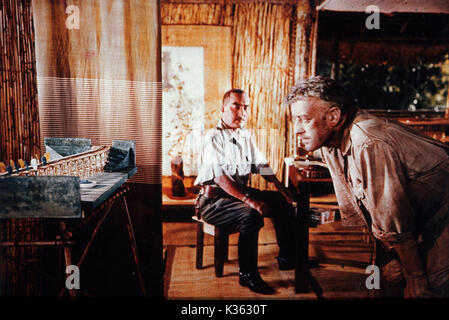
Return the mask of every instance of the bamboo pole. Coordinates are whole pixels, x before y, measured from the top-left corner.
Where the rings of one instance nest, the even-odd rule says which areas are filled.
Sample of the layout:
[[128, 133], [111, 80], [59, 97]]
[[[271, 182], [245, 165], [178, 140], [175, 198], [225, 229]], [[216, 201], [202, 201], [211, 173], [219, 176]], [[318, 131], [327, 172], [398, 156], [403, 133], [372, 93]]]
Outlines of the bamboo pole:
[[0, 56], [1, 66], [0, 77], [0, 109], [1, 121], [0, 130], [1, 134], [0, 143], [0, 161], [7, 162], [21, 158], [29, 161], [30, 156], [38, 150], [39, 140], [39, 126], [37, 112], [37, 104], [34, 48], [34, 31], [32, 23], [31, 0], [22, 0], [20, 1], [1, 1], [1, 24], [0, 39], [1, 43]]
[[[0, 4], [0, 161], [7, 163], [12, 159], [15, 163], [20, 158], [29, 161], [32, 153], [39, 149], [39, 126], [37, 114], [36, 75], [35, 63], [33, 19], [31, 9], [31, 0], [2, 0]], [[40, 281], [34, 281], [38, 277], [29, 270], [19, 274], [18, 270], [25, 260], [35, 257], [40, 252], [38, 248], [17, 248], [13, 247], [3, 249], [4, 254], [11, 258], [0, 262], [0, 288], [7, 288], [7, 292], [1, 294], [16, 295], [30, 295], [39, 293]], [[0, 225], [0, 241], [26, 241], [33, 241], [42, 237], [42, 227], [41, 222], [30, 219], [10, 219], [3, 221]]]

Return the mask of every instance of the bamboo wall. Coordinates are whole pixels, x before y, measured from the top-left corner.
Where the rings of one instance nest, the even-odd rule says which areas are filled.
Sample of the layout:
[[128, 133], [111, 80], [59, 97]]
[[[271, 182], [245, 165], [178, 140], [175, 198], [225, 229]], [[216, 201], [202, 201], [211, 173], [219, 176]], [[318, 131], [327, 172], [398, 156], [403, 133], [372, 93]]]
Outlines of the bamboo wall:
[[[252, 102], [248, 127], [252, 129], [255, 140], [260, 149], [266, 156], [277, 176], [281, 178], [286, 144], [286, 106], [283, 102], [289, 88], [291, 74], [289, 68], [291, 61], [290, 37], [292, 16], [294, 11], [292, 5], [275, 5], [268, 3], [251, 3], [236, 5], [234, 16], [233, 34], [234, 46], [233, 57], [234, 61], [233, 86], [242, 88], [248, 92]], [[253, 177], [251, 184], [255, 187], [266, 188], [266, 182], [258, 177]]]
[[[241, 88], [248, 92], [252, 103], [251, 113], [247, 128], [251, 130], [260, 149], [266, 156], [278, 177], [282, 178], [283, 158], [291, 154], [292, 146], [288, 123], [288, 111], [283, 102], [289, 88], [294, 83], [295, 55], [295, 44], [297, 9], [294, 1], [212, 1], [208, 4], [200, 3], [206, 1], [183, 1], [163, 0], [161, 8], [161, 14], [162, 24], [209, 25], [232, 26], [232, 53], [233, 63], [232, 86]], [[254, 177], [251, 183], [252, 187], [270, 188], [262, 178]], [[222, 88], [223, 93], [229, 88]]]
[[30, 161], [31, 157], [39, 152], [39, 122], [36, 83], [36, 67], [34, 39], [33, 17], [31, 11], [31, 0], [1, 0], [0, 5], [0, 113], [0, 160], [8, 166], [10, 159], [15, 161], [21, 159]]
[[[31, 0], [1, 0], [0, 5], [0, 160], [8, 166], [10, 159], [16, 162], [19, 158], [29, 162], [32, 157], [39, 153], [39, 123], [36, 78], [35, 36], [31, 6]], [[30, 247], [12, 247], [10, 248], [0, 248], [0, 296], [6, 295], [10, 296], [37, 295], [42, 294], [42, 280], [37, 273], [40, 268], [39, 259], [42, 255], [42, 249]], [[43, 234], [43, 227], [42, 222], [31, 219], [0, 219], [0, 241], [33, 241], [41, 238]]]

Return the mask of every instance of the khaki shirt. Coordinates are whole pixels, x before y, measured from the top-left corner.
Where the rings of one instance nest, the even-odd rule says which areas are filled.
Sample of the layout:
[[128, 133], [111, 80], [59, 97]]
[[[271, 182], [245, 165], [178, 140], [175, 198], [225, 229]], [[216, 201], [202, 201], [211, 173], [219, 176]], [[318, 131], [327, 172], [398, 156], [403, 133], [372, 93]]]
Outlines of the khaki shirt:
[[254, 142], [249, 131], [244, 129], [234, 129], [236, 130], [225, 129], [221, 121], [216, 128], [209, 130], [204, 138], [203, 147], [199, 164], [198, 175], [195, 181], [194, 185], [215, 185], [214, 178], [225, 175], [230, 177], [239, 184], [246, 185], [249, 179], [250, 173], [257, 173], [265, 175], [274, 175], [273, 171], [268, 165], [267, 160], [257, 147]]
[[323, 147], [322, 152], [331, 174], [343, 222], [347, 225], [360, 225], [364, 222], [370, 226], [374, 236], [380, 240], [398, 242], [410, 237], [417, 239], [420, 234], [423, 240], [433, 240], [449, 221], [449, 157], [447, 153], [449, 146], [421, 134], [397, 122], [377, 117], [364, 111], [358, 110], [353, 121], [344, 130], [340, 148]]

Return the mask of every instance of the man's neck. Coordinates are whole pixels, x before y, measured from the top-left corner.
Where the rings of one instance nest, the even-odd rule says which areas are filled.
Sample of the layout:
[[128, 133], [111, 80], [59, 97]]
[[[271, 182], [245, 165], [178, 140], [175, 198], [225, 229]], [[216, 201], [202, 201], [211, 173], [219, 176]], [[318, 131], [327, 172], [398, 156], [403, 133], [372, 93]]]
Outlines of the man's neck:
[[234, 130], [232, 131], [239, 129], [241, 128], [235, 128], [231, 127], [225, 123], [225, 122], [222, 118], [221, 120], [221, 124], [223, 129], [230, 130]]
[[357, 111], [357, 109], [353, 109], [350, 113], [343, 116], [339, 125], [335, 128], [334, 132], [330, 135], [328, 139], [324, 145], [328, 147], [336, 148], [340, 148], [342, 145], [343, 140], [345, 139], [345, 135], [348, 134], [347, 130], [346, 130], [350, 125], [354, 119]]

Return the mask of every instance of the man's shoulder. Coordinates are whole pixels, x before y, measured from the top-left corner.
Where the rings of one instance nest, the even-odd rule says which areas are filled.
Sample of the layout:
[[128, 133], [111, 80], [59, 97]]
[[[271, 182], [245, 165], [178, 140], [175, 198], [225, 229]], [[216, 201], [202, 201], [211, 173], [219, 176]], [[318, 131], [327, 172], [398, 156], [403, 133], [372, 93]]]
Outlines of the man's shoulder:
[[216, 128], [212, 128], [206, 131], [206, 133], [205, 137], [212, 136], [213, 136], [220, 133], [221, 130], [215, 127]]
[[390, 124], [386, 119], [378, 117], [369, 113], [365, 111], [359, 111], [356, 117], [353, 122], [350, 132], [352, 143], [355, 146], [361, 146], [376, 142], [386, 142], [388, 139], [387, 128]]
[[204, 137], [204, 141], [207, 142], [216, 142], [223, 141], [224, 139], [223, 133], [223, 129], [217, 128], [212, 128], [207, 131]]

